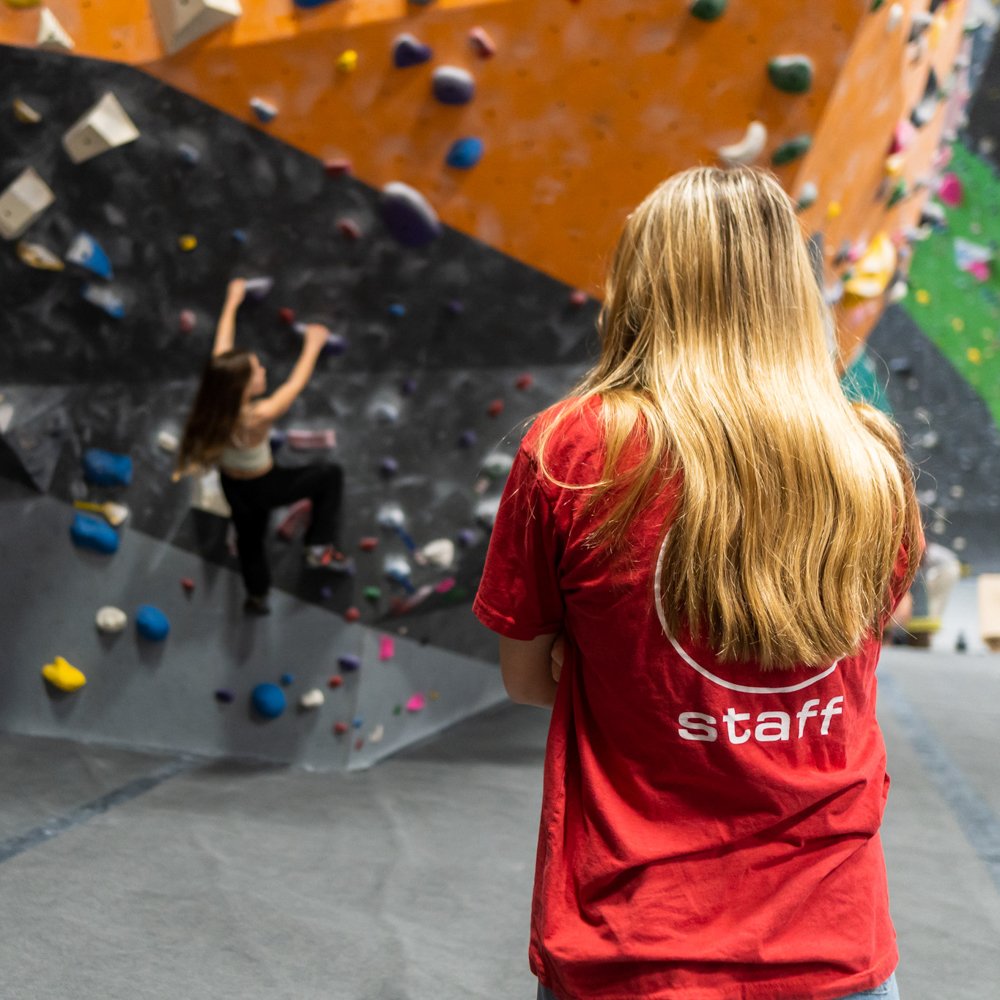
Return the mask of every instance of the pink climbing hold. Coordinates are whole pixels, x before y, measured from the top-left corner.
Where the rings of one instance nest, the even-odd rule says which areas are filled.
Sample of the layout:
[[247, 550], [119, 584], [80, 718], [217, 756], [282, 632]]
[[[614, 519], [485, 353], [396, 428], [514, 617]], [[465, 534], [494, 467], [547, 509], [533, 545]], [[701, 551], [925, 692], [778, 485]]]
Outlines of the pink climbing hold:
[[329, 176], [342, 176], [352, 173], [352, 165], [350, 160], [345, 158], [335, 158], [324, 161], [324, 171]]
[[187, 334], [191, 333], [195, 329], [196, 323], [196, 315], [193, 310], [187, 309], [183, 309], [179, 316], [179, 328], [182, 333]]
[[336, 446], [336, 432], [332, 429], [326, 430], [290, 429], [287, 433], [287, 443], [294, 450], [318, 450], [331, 449]]
[[484, 28], [477, 26], [470, 30], [469, 35], [469, 42], [475, 52], [482, 58], [491, 58], [496, 52], [496, 45], [488, 33]]
[[989, 263], [985, 261], [975, 261], [970, 264], [966, 270], [980, 282], [985, 282], [989, 280], [990, 276], [990, 270]]
[[446, 593], [451, 590], [456, 586], [456, 581], [454, 577], [449, 577], [442, 580], [435, 585], [434, 588], [435, 593], [441, 594]]
[[889, 155], [894, 155], [905, 151], [911, 144], [916, 134], [916, 130], [909, 120], [902, 120], [895, 127], [889, 149]]
[[338, 220], [337, 225], [338, 232], [344, 237], [352, 241], [356, 241], [361, 238], [362, 232], [360, 227], [357, 222], [349, 218]]
[[285, 540], [290, 541], [305, 531], [311, 520], [312, 512], [312, 502], [308, 497], [291, 504], [286, 514], [279, 524], [276, 530], [277, 535]]
[[964, 191], [962, 183], [956, 174], [952, 173], [948, 173], [941, 178], [938, 188], [938, 196], [945, 205], [952, 208], [958, 207], [962, 203]]
[[426, 698], [422, 693], [417, 692], [408, 700], [405, 706], [407, 712], [414, 713], [422, 711], [426, 706]]
[[574, 307], [578, 308], [583, 306], [588, 301], [588, 296], [586, 292], [580, 289], [576, 289], [571, 292], [569, 299], [570, 304]]
[[380, 636], [379, 649], [379, 659], [383, 661], [388, 660], [393, 658], [395, 654], [395, 647], [393, 637], [386, 635]]

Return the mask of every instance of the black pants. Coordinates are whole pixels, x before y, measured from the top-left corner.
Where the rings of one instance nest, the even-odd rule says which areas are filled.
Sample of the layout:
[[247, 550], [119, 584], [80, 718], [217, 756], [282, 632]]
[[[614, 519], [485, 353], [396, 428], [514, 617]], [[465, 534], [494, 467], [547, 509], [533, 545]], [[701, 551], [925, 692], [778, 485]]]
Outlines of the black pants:
[[332, 464], [314, 464], [297, 468], [274, 467], [264, 475], [249, 479], [234, 478], [220, 472], [222, 489], [230, 506], [237, 539], [237, 547], [243, 579], [248, 594], [257, 597], [267, 595], [271, 582], [265, 544], [270, 513], [274, 509], [308, 497], [312, 502], [312, 518], [304, 539], [307, 545], [326, 545], [335, 543], [343, 489], [343, 473], [340, 466]]

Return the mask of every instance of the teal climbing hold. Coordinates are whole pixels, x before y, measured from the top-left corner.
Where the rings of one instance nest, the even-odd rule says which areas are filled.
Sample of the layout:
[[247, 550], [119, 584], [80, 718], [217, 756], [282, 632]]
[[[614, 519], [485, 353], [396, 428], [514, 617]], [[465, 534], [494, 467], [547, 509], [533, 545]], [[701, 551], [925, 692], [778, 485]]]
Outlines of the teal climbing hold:
[[773, 58], [768, 63], [768, 75], [773, 85], [784, 92], [799, 94], [808, 92], [811, 88], [813, 80], [813, 63], [809, 57], [802, 55], [790, 55]]
[[728, 0], [693, 0], [689, 8], [692, 15], [704, 21], [714, 21], [721, 17], [728, 5]]
[[809, 149], [812, 141], [809, 135], [803, 134], [781, 144], [772, 154], [771, 161], [773, 165], [778, 166], [787, 164], [804, 155]]

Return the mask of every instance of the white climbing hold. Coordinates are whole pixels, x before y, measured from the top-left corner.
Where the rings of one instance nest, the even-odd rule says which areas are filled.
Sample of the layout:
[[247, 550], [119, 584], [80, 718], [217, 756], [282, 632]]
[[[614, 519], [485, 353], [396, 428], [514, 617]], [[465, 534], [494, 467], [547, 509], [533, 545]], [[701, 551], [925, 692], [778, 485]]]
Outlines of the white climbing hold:
[[376, 516], [377, 523], [383, 528], [390, 529], [401, 528], [405, 522], [405, 516], [401, 507], [397, 504], [388, 503], [381, 506]]
[[754, 121], [749, 124], [742, 139], [737, 143], [721, 147], [717, 151], [720, 159], [728, 165], [749, 165], [759, 158], [766, 146], [768, 135], [766, 127], [760, 122]]
[[313, 709], [318, 708], [325, 703], [325, 697], [322, 691], [318, 688], [314, 688], [301, 696], [299, 700], [300, 707], [304, 709]]
[[102, 633], [115, 634], [124, 631], [127, 625], [128, 618], [125, 612], [115, 606], [103, 606], [96, 612], [96, 626]]
[[41, 8], [40, 17], [36, 43], [39, 48], [66, 51], [72, 50], [75, 46], [74, 41], [51, 11], [47, 8]]
[[130, 143], [139, 137], [139, 131], [113, 93], [107, 93], [63, 135], [63, 147], [74, 163], [81, 163], [112, 149]]
[[383, 724], [377, 724], [372, 730], [368, 737], [368, 742], [376, 744], [381, 742], [383, 740], [385, 732]]
[[54, 194], [33, 168], [28, 167], [0, 195], [0, 237], [7, 240], [19, 237], [55, 200]]
[[175, 434], [166, 430], [161, 430], [158, 434], [156, 439], [158, 447], [164, 451], [171, 454], [176, 453], [179, 446], [179, 440]]
[[904, 5], [901, 3], [895, 3], [891, 5], [886, 23], [886, 29], [887, 33], [893, 33], [899, 26], [902, 22], [904, 14]]
[[152, 0], [153, 11], [162, 42], [169, 53], [174, 53], [207, 34], [223, 27], [239, 18], [243, 12], [239, 0]]
[[474, 511], [474, 516], [477, 523], [487, 528], [492, 528], [498, 513], [500, 502], [500, 496], [484, 499], [477, 504]]
[[419, 554], [424, 562], [440, 568], [448, 568], [453, 564], [455, 555], [455, 545], [450, 539], [443, 538], [430, 541], [420, 549]]

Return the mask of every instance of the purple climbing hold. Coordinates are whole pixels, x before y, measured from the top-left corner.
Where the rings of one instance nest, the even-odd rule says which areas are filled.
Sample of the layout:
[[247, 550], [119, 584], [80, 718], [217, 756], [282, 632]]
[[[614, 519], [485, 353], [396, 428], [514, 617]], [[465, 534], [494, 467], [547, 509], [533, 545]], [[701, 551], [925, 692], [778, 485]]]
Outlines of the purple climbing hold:
[[476, 542], [478, 535], [474, 529], [465, 528], [460, 530], [457, 535], [457, 539], [460, 545], [467, 548], [472, 546]]
[[449, 313], [454, 316], [461, 315], [464, 311], [464, 304], [461, 300], [453, 299], [448, 302], [446, 307]]
[[478, 439], [475, 430], [469, 429], [462, 432], [458, 442], [461, 447], [470, 448], [476, 444]]
[[382, 213], [385, 224], [392, 236], [403, 245], [411, 247], [421, 247], [430, 243], [441, 235], [442, 227], [435, 211], [425, 197], [413, 188], [401, 182], [391, 182], [382, 189]]
[[217, 701], [227, 704], [234, 702], [236, 698], [236, 693], [231, 689], [222, 688], [216, 690], [214, 694]]
[[425, 63], [434, 57], [432, 47], [422, 43], [412, 35], [407, 32], [396, 37], [393, 44], [393, 57], [394, 65], [398, 68], [405, 68]]
[[418, 385], [417, 380], [412, 377], [408, 377], [401, 382], [400, 389], [403, 395], [412, 395], [417, 391]]
[[399, 468], [398, 462], [395, 458], [389, 457], [384, 457], [380, 463], [380, 471], [383, 476], [388, 477], [394, 476], [398, 472]]
[[472, 100], [475, 93], [475, 80], [467, 70], [452, 66], [443, 66], [435, 70], [432, 79], [432, 87], [434, 96], [439, 102], [450, 105], [463, 105], [468, 103]]
[[314, 9], [328, 3], [333, 2], [333, 0], [294, 0], [294, 5], [302, 9]]
[[483, 154], [484, 145], [481, 139], [474, 137], [467, 137], [454, 141], [446, 157], [446, 162], [448, 166], [459, 169], [470, 169], [478, 164]]
[[346, 671], [351, 672], [359, 670], [361, 666], [361, 661], [359, 657], [353, 654], [346, 654], [338, 657], [338, 663], [342, 671]]

